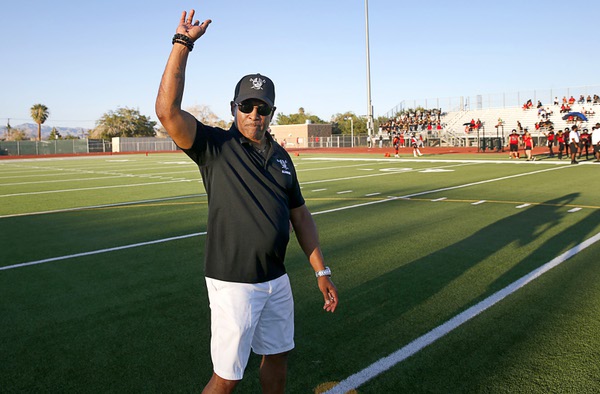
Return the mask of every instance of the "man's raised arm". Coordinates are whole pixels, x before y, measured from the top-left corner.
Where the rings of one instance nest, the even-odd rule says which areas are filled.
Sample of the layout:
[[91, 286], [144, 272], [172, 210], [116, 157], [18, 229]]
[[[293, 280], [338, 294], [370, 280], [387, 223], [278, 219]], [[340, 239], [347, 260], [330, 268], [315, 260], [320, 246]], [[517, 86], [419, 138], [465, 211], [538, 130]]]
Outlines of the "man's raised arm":
[[163, 74], [155, 105], [155, 110], [158, 118], [163, 126], [174, 141], [181, 148], [190, 148], [194, 142], [196, 130], [196, 119], [190, 114], [182, 110], [181, 106], [184, 88], [185, 72], [188, 56], [194, 46], [194, 42], [203, 35], [211, 22], [210, 18], [200, 24], [198, 20], [193, 21], [195, 11], [191, 10], [189, 14], [183, 12], [173, 40], [173, 47]]

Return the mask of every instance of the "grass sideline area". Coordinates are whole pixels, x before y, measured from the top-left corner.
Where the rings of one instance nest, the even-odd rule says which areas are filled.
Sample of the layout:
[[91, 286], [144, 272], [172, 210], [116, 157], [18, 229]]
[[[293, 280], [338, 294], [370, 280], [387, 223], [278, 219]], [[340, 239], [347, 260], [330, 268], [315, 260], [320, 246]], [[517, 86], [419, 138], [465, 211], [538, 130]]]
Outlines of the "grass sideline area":
[[[336, 382], [347, 382], [357, 393], [447, 393], [566, 392], [591, 393], [600, 391], [600, 267], [597, 263], [600, 246], [600, 185], [597, 181], [600, 165], [590, 161], [570, 166], [568, 160], [510, 161], [507, 153], [451, 153], [413, 158], [406, 147], [400, 158], [387, 158], [377, 151], [342, 153], [304, 151], [292, 153], [306, 201], [319, 227], [322, 246], [340, 293], [340, 306], [334, 315], [324, 313], [312, 270], [292, 236], [286, 262], [296, 301], [296, 348], [290, 357], [287, 391], [293, 393], [334, 392]], [[202, 271], [202, 252], [208, 205], [197, 167], [182, 153], [0, 160], [0, 315], [2, 319], [0, 385], [2, 392], [199, 392], [211, 375], [209, 348], [209, 311]], [[422, 340], [463, 314], [557, 259], [561, 262], [429, 343]], [[258, 393], [258, 357], [253, 355], [238, 393]], [[418, 343], [428, 343], [400, 360], [397, 352]]]

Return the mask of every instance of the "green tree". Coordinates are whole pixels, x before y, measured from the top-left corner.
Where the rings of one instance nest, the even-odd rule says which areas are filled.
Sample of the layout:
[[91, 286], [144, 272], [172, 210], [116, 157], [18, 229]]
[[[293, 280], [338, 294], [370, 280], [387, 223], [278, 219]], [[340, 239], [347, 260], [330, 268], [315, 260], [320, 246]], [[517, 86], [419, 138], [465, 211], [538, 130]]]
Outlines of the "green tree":
[[277, 113], [276, 122], [279, 125], [302, 124], [309, 120], [313, 123], [318, 124], [322, 124], [327, 123], [319, 118], [318, 116], [305, 112], [304, 108], [301, 107], [296, 114], [285, 115], [281, 113]]
[[140, 114], [139, 110], [125, 107], [119, 108], [115, 111], [110, 111], [104, 114], [96, 123], [96, 127], [91, 134], [95, 138], [109, 139], [115, 137], [151, 137], [155, 136], [155, 127], [158, 122], [151, 121], [149, 117]]
[[48, 107], [42, 104], [35, 104], [30, 109], [32, 118], [34, 122], [38, 124], [38, 140], [41, 141], [41, 126], [48, 118], [50, 113]]
[[351, 134], [353, 130], [355, 136], [356, 134], [367, 133], [367, 121], [366, 117], [360, 117], [351, 112], [347, 112], [343, 113], [338, 113], [332, 117], [332, 124], [337, 125], [334, 129], [333, 134]]
[[53, 127], [49, 136], [49, 140], [55, 140], [62, 139], [62, 137], [60, 133], [56, 128], [57, 127]]

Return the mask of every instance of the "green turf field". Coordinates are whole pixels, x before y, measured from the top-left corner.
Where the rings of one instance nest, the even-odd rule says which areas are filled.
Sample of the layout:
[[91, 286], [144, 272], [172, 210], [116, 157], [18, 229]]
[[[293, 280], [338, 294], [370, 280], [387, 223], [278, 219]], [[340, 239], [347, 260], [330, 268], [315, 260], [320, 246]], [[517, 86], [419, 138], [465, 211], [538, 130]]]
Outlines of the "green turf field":
[[[574, 165], [559, 161], [519, 162], [479, 155], [384, 158], [380, 155], [302, 155], [293, 156], [306, 200], [319, 228], [322, 247], [340, 294], [340, 305], [334, 315], [324, 313], [314, 274], [293, 237], [286, 258], [296, 303], [296, 348], [289, 359], [288, 393], [311, 393], [340, 381], [340, 388], [366, 393], [600, 393], [600, 165], [590, 162]], [[183, 154], [151, 154], [24, 160], [0, 160], [0, 350], [0, 392], [99, 393], [198, 393], [212, 374], [209, 353], [209, 311], [201, 266], [208, 205], [197, 167]], [[260, 393], [257, 373], [259, 358], [253, 355], [238, 393]]]

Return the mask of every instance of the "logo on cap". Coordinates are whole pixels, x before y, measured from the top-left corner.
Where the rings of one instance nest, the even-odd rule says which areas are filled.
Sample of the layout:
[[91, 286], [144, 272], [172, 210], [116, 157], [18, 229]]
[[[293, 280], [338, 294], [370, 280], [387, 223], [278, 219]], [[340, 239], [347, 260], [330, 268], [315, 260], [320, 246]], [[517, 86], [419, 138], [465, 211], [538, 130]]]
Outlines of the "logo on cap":
[[263, 84], [266, 83], [266, 80], [257, 77], [255, 78], [250, 78], [251, 83], [252, 81], [252, 87], [250, 88], [257, 90], [263, 90]]

